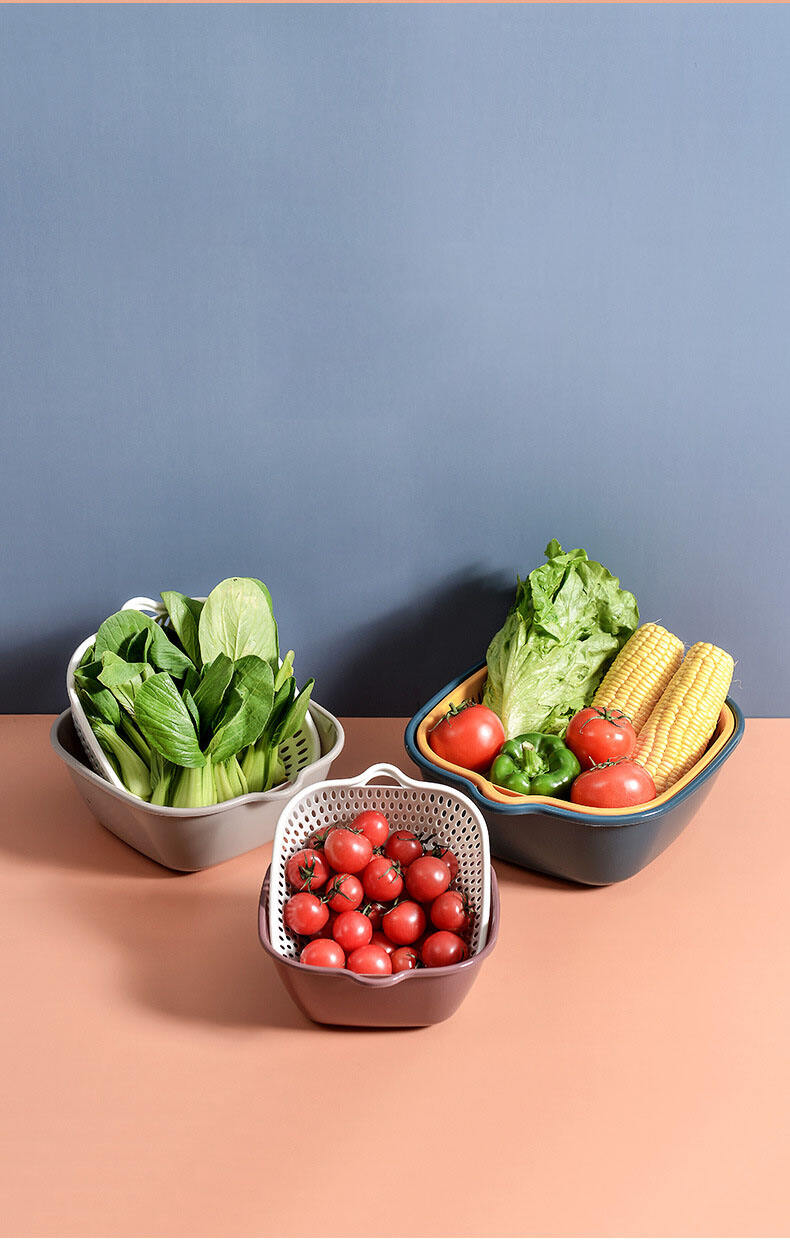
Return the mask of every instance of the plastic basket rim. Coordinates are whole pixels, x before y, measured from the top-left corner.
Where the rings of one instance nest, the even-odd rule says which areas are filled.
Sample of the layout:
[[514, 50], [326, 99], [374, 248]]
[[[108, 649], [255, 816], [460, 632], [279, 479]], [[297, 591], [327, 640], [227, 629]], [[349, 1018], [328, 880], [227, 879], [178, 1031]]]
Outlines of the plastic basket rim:
[[461, 962], [444, 967], [405, 969], [396, 974], [384, 975], [362, 975], [346, 968], [334, 968], [309, 965], [285, 956], [275, 947], [270, 934], [269, 917], [273, 860], [265, 872], [259, 898], [258, 921], [258, 932], [261, 945], [274, 961], [288, 969], [329, 977], [350, 979], [367, 989], [387, 989], [415, 976], [436, 981], [439, 976], [450, 976], [468, 971], [470, 967], [481, 963], [492, 951], [498, 939], [500, 920], [500, 903], [498, 881], [493, 865], [488, 861], [490, 905], [485, 941], [477, 951]]
[[[376, 785], [402, 789], [409, 787], [442, 793], [464, 807], [474, 819], [478, 827], [480, 837], [482, 861], [483, 909], [480, 916], [481, 951], [487, 942], [491, 915], [491, 889], [490, 885], [491, 859], [489, 833], [483, 813], [467, 795], [448, 785], [420, 779], [414, 779], [404, 774], [388, 762], [378, 762], [368, 767], [359, 775], [335, 779], [329, 777], [306, 786], [292, 796], [280, 812], [272, 841], [272, 856], [270, 869], [278, 868], [282, 857], [285, 828], [293, 808], [297, 803], [320, 789], [331, 788], [356, 788], [373, 785], [370, 781], [379, 773], [387, 774], [394, 770], [406, 783], [393, 782]], [[274, 890], [271, 888], [267, 918], [267, 927], [271, 931]], [[300, 962], [283, 957], [287, 964], [296, 964]]]
[[[461, 775], [453, 776], [460, 789], [485, 811], [510, 816], [549, 815], [556, 818], [578, 824], [580, 829], [593, 826], [597, 831], [647, 823], [681, 804], [717, 771], [738, 745], [744, 733], [745, 721], [741, 709], [729, 695], [725, 702], [733, 715], [734, 725], [732, 733], [717, 755], [702, 770], [697, 776], [666, 800], [650, 809], [644, 809], [629, 815], [626, 811], [615, 814], [597, 813], [592, 809], [562, 808], [531, 799], [528, 803], [500, 803], [492, 801], [470, 780]], [[417, 744], [416, 733], [421, 722], [437, 704], [460, 684], [482, 669], [485, 663], [478, 661], [460, 675], [452, 679], [423, 705], [410, 720], [404, 732], [404, 745], [410, 760], [422, 770], [443, 777], [448, 773], [423, 755]]]
[[281, 802], [301, 793], [305, 781], [318, 766], [333, 763], [345, 745], [345, 732], [339, 720], [327, 709], [311, 699], [309, 705], [311, 713], [323, 718], [335, 735], [335, 741], [326, 752], [299, 772], [291, 784], [277, 786], [264, 792], [249, 793], [211, 805], [186, 808], [154, 805], [133, 794], [124, 787], [115, 785], [67, 751], [58, 738], [58, 731], [66, 716], [71, 716], [76, 730], [72, 706], [67, 707], [55, 718], [50, 731], [50, 742], [53, 749], [67, 765], [79, 768], [81, 773], [104, 790], [112, 792], [114, 796], [135, 808], [139, 808], [173, 820], [207, 816], [245, 804]]

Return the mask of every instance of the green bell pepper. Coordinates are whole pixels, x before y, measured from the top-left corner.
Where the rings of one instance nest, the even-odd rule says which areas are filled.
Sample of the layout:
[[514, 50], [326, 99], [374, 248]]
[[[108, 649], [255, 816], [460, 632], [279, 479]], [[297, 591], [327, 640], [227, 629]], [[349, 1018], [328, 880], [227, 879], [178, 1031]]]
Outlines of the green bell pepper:
[[493, 783], [523, 795], [531, 795], [561, 797], [566, 793], [581, 770], [578, 760], [559, 737], [540, 733], [525, 733], [507, 741], [492, 764], [489, 778]]

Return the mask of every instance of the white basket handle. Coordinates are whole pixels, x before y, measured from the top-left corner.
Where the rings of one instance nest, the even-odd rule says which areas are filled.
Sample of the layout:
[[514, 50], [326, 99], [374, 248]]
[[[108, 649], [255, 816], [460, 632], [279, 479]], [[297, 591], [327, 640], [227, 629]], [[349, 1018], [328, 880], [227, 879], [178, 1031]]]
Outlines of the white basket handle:
[[146, 597], [140, 596], [129, 600], [120, 608], [123, 610], [136, 610], [154, 615], [161, 614], [162, 606], [162, 602]]
[[390, 763], [383, 762], [372, 765], [359, 775], [344, 781], [344, 785], [353, 786], [366, 786], [374, 776], [383, 775], [392, 779], [400, 786], [407, 787], [420, 786], [424, 785], [408, 777], [400, 770]]

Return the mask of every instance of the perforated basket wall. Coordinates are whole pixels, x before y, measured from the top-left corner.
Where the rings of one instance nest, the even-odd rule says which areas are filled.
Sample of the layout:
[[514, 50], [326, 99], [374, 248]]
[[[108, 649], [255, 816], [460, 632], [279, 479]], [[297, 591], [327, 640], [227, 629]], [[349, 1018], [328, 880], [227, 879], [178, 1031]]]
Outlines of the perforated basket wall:
[[[269, 931], [272, 944], [281, 955], [298, 960], [300, 944], [283, 923], [283, 907], [291, 892], [285, 877], [286, 862], [295, 852], [304, 847], [311, 834], [332, 825], [347, 825], [362, 809], [375, 809], [385, 814], [392, 830], [407, 829], [425, 842], [429, 841], [451, 848], [459, 861], [459, 874], [452, 885], [467, 894], [475, 915], [469, 945], [473, 955], [486, 944], [490, 910], [490, 856], [487, 826], [479, 809], [462, 795], [444, 786], [413, 781], [393, 766], [382, 763], [349, 780], [314, 784], [292, 798], [280, 815], [274, 836], [269, 901]], [[382, 786], [379, 775], [396, 781]]]

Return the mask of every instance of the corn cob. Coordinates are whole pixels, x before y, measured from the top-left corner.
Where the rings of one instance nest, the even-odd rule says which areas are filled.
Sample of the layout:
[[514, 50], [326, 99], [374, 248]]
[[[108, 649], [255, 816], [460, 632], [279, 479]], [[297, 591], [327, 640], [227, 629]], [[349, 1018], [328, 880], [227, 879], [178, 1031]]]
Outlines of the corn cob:
[[714, 731], [732, 681], [734, 662], [730, 655], [713, 644], [700, 642], [690, 648], [683, 663], [663, 694], [638, 737], [634, 758], [649, 771], [655, 781], [657, 794], [661, 794], [680, 780], [703, 755]]
[[599, 686], [590, 704], [604, 708], [616, 709], [629, 718], [638, 735], [681, 663], [683, 656], [683, 642], [657, 623], [648, 623], [637, 629], [617, 656]]

